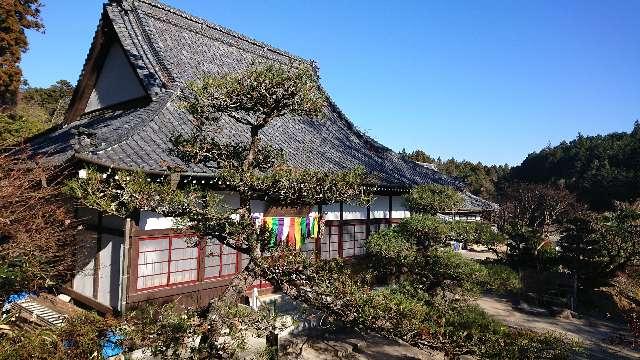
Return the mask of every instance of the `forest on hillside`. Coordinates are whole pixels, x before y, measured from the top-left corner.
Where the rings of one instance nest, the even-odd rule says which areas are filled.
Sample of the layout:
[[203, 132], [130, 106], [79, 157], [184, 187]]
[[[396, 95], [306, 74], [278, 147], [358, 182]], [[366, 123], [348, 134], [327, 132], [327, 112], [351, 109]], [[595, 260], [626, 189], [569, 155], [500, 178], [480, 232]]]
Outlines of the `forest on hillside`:
[[545, 148], [528, 156], [521, 165], [513, 168], [510, 174], [510, 178], [517, 181], [539, 183], [556, 183], [565, 185], [568, 189], [576, 194], [578, 198], [594, 209], [602, 210], [611, 208], [616, 201], [623, 202], [630, 202], [640, 197], [640, 128], [640, 122], [636, 121], [631, 132], [616, 132], [605, 135], [587, 136], [579, 134], [575, 139], [568, 142], [563, 142], [556, 146]]
[[60, 80], [48, 87], [34, 87], [25, 82], [20, 88], [17, 95], [17, 102], [14, 107], [10, 108], [5, 111], [0, 111], [0, 147], [5, 146], [11, 146], [21, 142], [24, 139], [42, 132], [62, 122], [65, 113], [74, 89], [73, 85], [68, 81], [64, 80]]
[[513, 167], [506, 165], [489, 165], [467, 161], [459, 161], [452, 158], [448, 160], [435, 159], [420, 149], [409, 153], [403, 150], [403, 154], [412, 160], [435, 165], [438, 170], [465, 183], [470, 193], [495, 201], [499, 201], [502, 193], [514, 183], [549, 184], [563, 186], [576, 195], [579, 200], [595, 210], [609, 210], [618, 202], [632, 202], [640, 197], [640, 131], [640, 122], [636, 121], [631, 132], [617, 132], [604, 135], [586, 136], [580, 134], [572, 141], [564, 141], [555, 146], [549, 146], [528, 155], [520, 165]]

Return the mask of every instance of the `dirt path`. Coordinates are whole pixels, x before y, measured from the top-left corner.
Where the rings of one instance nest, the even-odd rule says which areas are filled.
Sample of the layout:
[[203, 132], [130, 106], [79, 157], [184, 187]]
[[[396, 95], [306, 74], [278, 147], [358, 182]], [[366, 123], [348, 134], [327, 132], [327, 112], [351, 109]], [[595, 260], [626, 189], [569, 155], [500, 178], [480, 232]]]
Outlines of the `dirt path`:
[[362, 336], [348, 332], [336, 332], [320, 334], [301, 334], [289, 336], [283, 340], [285, 350], [281, 354], [280, 359], [301, 360], [329, 360], [333, 359], [354, 360], [444, 360], [444, 355], [440, 353], [421, 350], [403, 342], [389, 339], [373, 334]]
[[616, 324], [604, 321], [586, 318], [566, 320], [545, 315], [528, 313], [513, 306], [510, 301], [494, 297], [482, 297], [477, 302], [484, 310], [495, 318], [510, 326], [533, 329], [539, 331], [554, 331], [566, 334], [585, 343], [587, 353], [580, 357], [586, 359], [640, 359], [640, 352], [632, 350], [622, 346], [611, 345], [608, 340], [619, 335], [628, 336], [626, 328]]

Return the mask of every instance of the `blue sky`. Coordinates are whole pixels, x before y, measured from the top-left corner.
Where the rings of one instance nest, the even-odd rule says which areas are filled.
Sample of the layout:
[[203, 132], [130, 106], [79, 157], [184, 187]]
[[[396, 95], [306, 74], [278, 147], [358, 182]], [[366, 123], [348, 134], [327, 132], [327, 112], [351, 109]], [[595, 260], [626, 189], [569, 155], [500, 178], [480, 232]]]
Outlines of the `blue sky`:
[[[640, 0], [592, 1], [587, 0], [509, 1], [382, 1], [364, 0], [322, 1], [276, 0], [166, 0], [167, 3], [319, 63], [323, 84], [340, 107], [361, 129], [395, 150], [420, 148], [435, 156], [493, 163], [517, 164], [529, 153], [546, 145], [573, 138], [580, 132], [586, 135], [629, 130], [640, 113]], [[102, 0], [44, 0], [45, 34], [29, 33], [30, 49], [21, 62], [25, 75], [31, 85], [46, 86], [60, 79], [77, 80], [101, 12]]]

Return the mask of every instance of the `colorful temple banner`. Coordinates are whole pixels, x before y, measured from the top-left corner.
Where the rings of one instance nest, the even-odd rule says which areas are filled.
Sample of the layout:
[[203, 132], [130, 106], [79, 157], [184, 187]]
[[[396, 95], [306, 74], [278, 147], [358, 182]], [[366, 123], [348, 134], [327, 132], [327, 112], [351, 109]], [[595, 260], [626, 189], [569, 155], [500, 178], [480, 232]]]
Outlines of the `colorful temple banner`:
[[309, 216], [305, 217], [264, 217], [262, 223], [271, 236], [269, 243], [269, 247], [275, 247], [276, 245], [285, 243], [297, 249], [302, 248], [308, 238], [315, 238], [318, 236], [319, 222], [318, 216]]

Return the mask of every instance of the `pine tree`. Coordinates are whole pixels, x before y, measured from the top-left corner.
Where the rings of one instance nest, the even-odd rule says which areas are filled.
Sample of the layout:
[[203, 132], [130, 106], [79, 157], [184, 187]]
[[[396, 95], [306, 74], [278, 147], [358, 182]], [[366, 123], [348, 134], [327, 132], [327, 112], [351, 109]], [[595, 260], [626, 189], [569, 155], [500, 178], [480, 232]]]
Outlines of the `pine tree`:
[[0, 110], [11, 109], [16, 106], [19, 89], [22, 79], [22, 71], [19, 66], [22, 55], [28, 48], [28, 43], [25, 30], [30, 29], [38, 31], [44, 31], [44, 26], [41, 20], [40, 14], [42, 3], [38, 0], [2, 0], [2, 6], [0, 6]]

